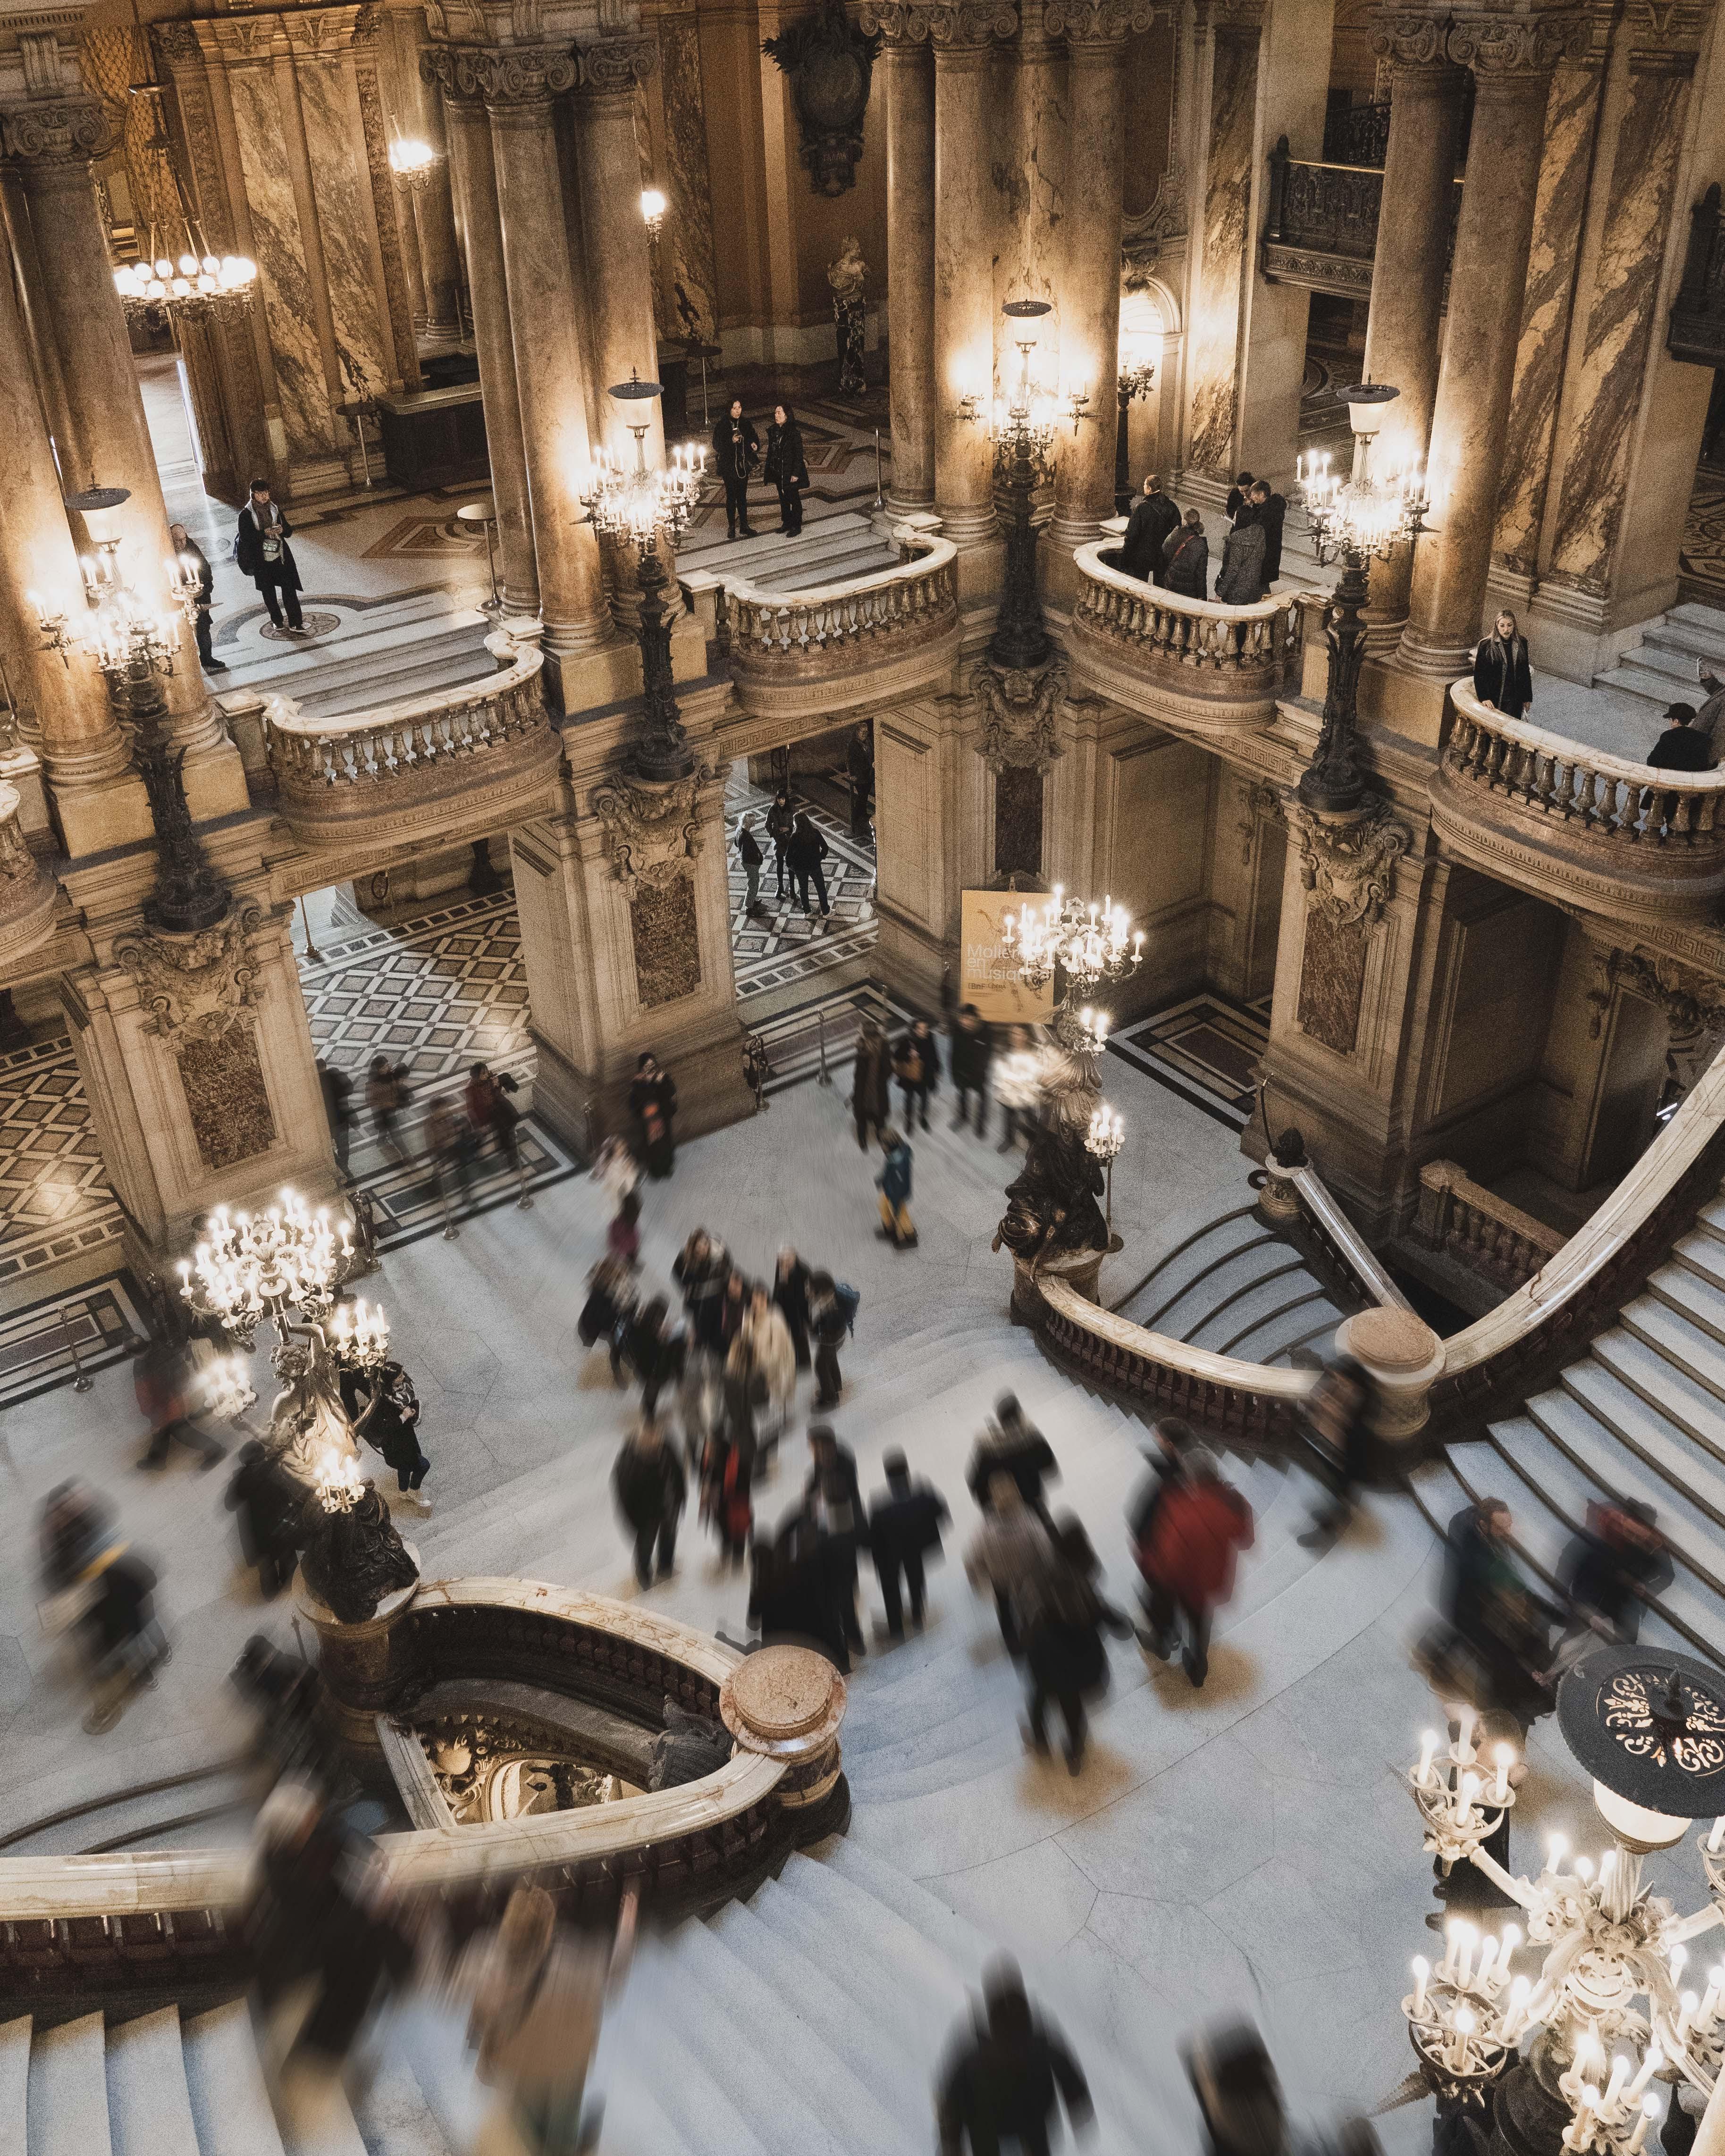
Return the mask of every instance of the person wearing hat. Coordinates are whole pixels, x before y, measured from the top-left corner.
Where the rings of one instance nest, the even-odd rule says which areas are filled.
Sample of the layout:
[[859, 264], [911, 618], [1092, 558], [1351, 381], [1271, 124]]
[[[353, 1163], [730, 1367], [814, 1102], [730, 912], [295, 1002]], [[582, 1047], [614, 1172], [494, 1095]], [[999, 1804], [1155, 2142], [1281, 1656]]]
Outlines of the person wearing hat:
[[1686, 771], [1699, 771], [1712, 768], [1715, 762], [1711, 739], [1696, 728], [1697, 712], [1693, 706], [1685, 702], [1673, 702], [1666, 710], [1666, 729], [1656, 741], [1645, 760], [1651, 767]]

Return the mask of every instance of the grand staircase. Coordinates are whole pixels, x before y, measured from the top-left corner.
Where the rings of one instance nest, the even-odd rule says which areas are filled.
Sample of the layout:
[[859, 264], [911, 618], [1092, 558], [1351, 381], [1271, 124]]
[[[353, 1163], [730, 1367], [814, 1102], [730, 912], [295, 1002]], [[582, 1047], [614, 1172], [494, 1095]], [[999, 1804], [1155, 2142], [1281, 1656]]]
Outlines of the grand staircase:
[[899, 558], [897, 547], [879, 533], [866, 516], [850, 511], [811, 518], [794, 539], [778, 533], [776, 499], [772, 506], [752, 501], [750, 513], [757, 521], [753, 539], [730, 541], [705, 527], [691, 535], [678, 549], [679, 572], [702, 570], [744, 578], [765, 591], [793, 593], [850, 581], [896, 567]]
[[1643, 624], [1639, 644], [1621, 654], [1614, 668], [1597, 677], [1596, 685], [1619, 689], [1645, 699], [1652, 708], [1648, 716], [1655, 718], [1671, 701], [1687, 701], [1698, 706], [1707, 694], [1699, 685], [1702, 667], [1725, 680], [1725, 609], [1686, 602]]
[[1510, 1504], [1516, 1540], [1531, 1564], [1548, 1579], [1554, 1577], [1563, 1544], [1584, 1522], [1589, 1505], [1612, 1495], [1649, 1502], [1671, 1546], [1676, 1576], [1644, 1627], [1644, 1635], [1725, 1663], [1725, 1198], [1715, 1198], [1637, 1296], [1554, 1386], [1527, 1399], [1523, 1412], [1492, 1423], [1484, 1440], [1456, 1445], [1415, 1479], [1416, 1493], [1440, 1525], [1465, 1501], [1489, 1494]]
[[248, 628], [236, 642], [217, 646], [230, 670], [212, 682], [222, 697], [238, 692], [270, 692], [291, 696], [306, 717], [321, 718], [372, 709], [477, 680], [496, 670], [497, 662], [484, 644], [494, 622], [480, 609], [459, 606], [439, 587], [365, 606], [305, 598], [305, 613], [338, 616], [338, 627], [310, 639], [266, 643]]
[[1298, 1348], [1322, 1350], [1345, 1313], [1288, 1240], [1263, 1225], [1248, 1204], [1221, 1215], [1180, 1244], [1112, 1307], [1116, 1314], [1146, 1329], [1219, 1353], [1283, 1367]]

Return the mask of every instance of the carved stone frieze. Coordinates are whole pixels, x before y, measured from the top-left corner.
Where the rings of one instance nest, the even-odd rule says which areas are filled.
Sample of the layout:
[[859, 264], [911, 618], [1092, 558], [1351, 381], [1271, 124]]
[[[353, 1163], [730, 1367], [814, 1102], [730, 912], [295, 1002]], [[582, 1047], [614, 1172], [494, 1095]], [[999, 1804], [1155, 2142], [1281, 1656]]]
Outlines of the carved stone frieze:
[[1031, 768], [1044, 772], [1061, 752], [1058, 739], [1058, 717], [1067, 693], [1069, 674], [1065, 655], [1058, 654], [1044, 667], [1033, 671], [1000, 668], [984, 660], [972, 670], [970, 689], [978, 716], [978, 751], [997, 773], [1007, 768]]
[[1380, 60], [1388, 60], [1396, 69], [1437, 69], [1449, 65], [1447, 44], [1451, 19], [1447, 10], [1420, 11], [1387, 10], [1378, 15], [1371, 36], [1371, 49]]
[[578, 49], [576, 58], [578, 80], [583, 90], [595, 95], [624, 95], [632, 96], [636, 88], [651, 77], [658, 64], [658, 46], [652, 38], [611, 37]]
[[1394, 864], [1412, 845], [1412, 834], [1381, 798], [1374, 798], [1363, 813], [1343, 819], [1319, 818], [1296, 800], [1289, 800], [1285, 813], [1299, 857], [1301, 885], [1312, 896], [1312, 904], [1337, 925], [1376, 921], [1393, 891]]
[[432, 45], [421, 59], [424, 72], [457, 102], [482, 101], [494, 106], [541, 105], [575, 86], [579, 71], [573, 50], [544, 46], [507, 47]]
[[1122, 43], [1128, 36], [1148, 31], [1158, 13], [1151, 0], [1050, 0], [1044, 14], [1045, 28], [1050, 37], [1064, 37], [1070, 44], [1115, 44]]
[[1643, 950], [1596, 947], [1594, 954], [1595, 980], [1586, 998], [1594, 1013], [1589, 1027], [1590, 1037], [1598, 1038], [1615, 986], [1622, 986], [1662, 1010], [1674, 1038], [1725, 1030], [1725, 980], [1707, 975], [1666, 955]]
[[1471, 67], [1481, 88], [1497, 84], [1508, 88], [1550, 73], [1558, 59], [1573, 52], [1579, 58], [1590, 42], [1586, 19], [1580, 13], [1534, 14], [1505, 10], [1466, 13], [1453, 20], [1447, 39], [1448, 57], [1456, 64]]
[[591, 807], [604, 828], [605, 848], [615, 875], [634, 901], [639, 883], [660, 887], [685, 873], [702, 847], [698, 806], [701, 784], [715, 774], [705, 769], [683, 779], [659, 785], [626, 777], [593, 789]]
[[937, 0], [865, 0], [859, 18], [865, 31], [880, 33], [891, 44], [932, 43], [938, 49], [982, 50], [995, 39], [1012, 37], [1018, 26], [1017, 9], [1006, 0], [949, 0], [949, 4], [938, 4]]
[[237, 906], [216, 926], [193, 935], [172, 936], [146, 930], [121, 935], [114, 942], [114, 959], [136, 983], [141, 1003], [149, 1014], [144, 1029], [164, 1036], [209, 1041], [218, 1038], [259, 1000], [255, 983], [262, 963], [252, 940], [273, 914], [254, 903]]
[[314, 10], [283, 12], [280, 20], [289, 49], [300, 58], [331, 58], [352, 47], [362, 13], [372, 16], [372, 30], [375, 35], [375, 10], [352, 6], [321, 7]]
[[816, 194], [834, 198], [854, 186], [855, 168], [862, 155], [865, 120], [871, 88], [873, 67], [883, 39], [879, 31], [860, 28], [851, 22], [840, 0], [827, 0], [819, 13], [796, 18], [761, 47], [790, 81], [801, 138], [800, 156]]
[[24, 163], [49, 165], [86, 162], [107, 154], [113, 146], [113, 131], [100, 105], [95, 100], [64, 100], [10, 110], [0, 116], [0, 140], [8, 157]]

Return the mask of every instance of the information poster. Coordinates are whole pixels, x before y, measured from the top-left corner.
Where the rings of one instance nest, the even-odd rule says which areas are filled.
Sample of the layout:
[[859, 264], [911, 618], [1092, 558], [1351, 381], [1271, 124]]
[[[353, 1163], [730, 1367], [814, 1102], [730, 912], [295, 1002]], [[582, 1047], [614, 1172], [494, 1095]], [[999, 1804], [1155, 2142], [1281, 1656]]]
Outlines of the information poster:
[[973, 1003], [983, 1019], [993, 1024], [1046, 1024], [1053, 1014], [1053, 979], [1033, 990], [1019, 978], [1017, 961], [1005, 943], [1002, 926], [1005, 916], [1045, 903], [1040, 894], [990, 890], [966, 890], [962, 894], [962, 946], [959, 1003]]

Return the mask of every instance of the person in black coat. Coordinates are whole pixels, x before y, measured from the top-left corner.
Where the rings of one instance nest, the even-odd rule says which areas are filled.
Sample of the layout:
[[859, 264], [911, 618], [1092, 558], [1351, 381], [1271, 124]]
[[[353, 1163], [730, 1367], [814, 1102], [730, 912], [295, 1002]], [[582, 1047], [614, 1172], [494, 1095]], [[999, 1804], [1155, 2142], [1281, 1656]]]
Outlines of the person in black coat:
[[977, 1099], [975, 1132], [979, 1137], [986, 1136], [988, 1073], [994, 1046], [993, 1030], [972, 1004], [965, 1004], [951, 1024], [949, 1048], [951, 1075], [957, 1096], [956, 1110], [951, 1127], [956, 1131], [966, 1127], [969, 1097], [973, 1092]]
[[1506, 608], [1497, 614], [1492, 636], [1481, 639], [1475, 651], [1472, 680], [1476, 695], [1484, 706], [1512, 718], [1521, 718], [1531, 707], [1533, 694], [1527, 639], [1518, 633], [1516, 614]]
[[177, 521], [169, 525], [170, 539], [182, 566], [197, 575], [193, 629], [201, 665], [206, 672], [228, 671], [226, 663], [216, 660], [213, 653], [211, 615], [213, 583], [213, 567], [201, 547], [191, 538], [185, 525]]
[[1058, 2034], [1040, 2022], [1027, 2000], [1016, 1966], [1004, 1960], [987, 1973], [983, 1994], [984, 2015], [951, 2046], [937, 2084], [937, 2110], [940, 2156], [998, 2156], [1003, 2142], [1011, 2143], [1024, 2156], [1045, 2156], [1057, 2100], [1063, 2100], [1075, 2133], [1091, 2121], [1093, 2107], [1086, 2077]]
[[1569, 1543], [1560, 1560], [1558, 1580], [1569, 1605], [1571, 1616], [1553, 1660], [1561, 1665], [1565, 1646], [1591, 1631], [1621, 1645], [1637, 1642], [1644, 1603], [1671, 1584], [1674, 1570], [1667, 1547], [1656, 1526], [1654, 1509], [1644, 1501], [1605, 1502], [1590, 1508], [1587, 1527]]
[[872, 838], [871, 816], [875, 787], [875, 758], [871, 724], [866, 721], [855, 728], [846, 747], [846, 768], [850, 787], [850, 825], [852, 835], [867, 844]]
[[240, 1447], [237, 1467], [225, 1494], [225, 1507], [237, 1514], [243, 1553], [247, 1563], [255, 1567], [260, 1592], [265, 1599], [273, 1599], [291, 1579], [296, 1563], [296, 1549], [303, 1536], [304, 1488], [268, 1453], [261, 1443], [253, 1439]]
[[1041, 1431], [1027, 1421], [1015, 1394], [1004, 1392], [996, 1401], [995, 1416], [978, 1441], [967, 1471], [966, 1483], [979, 1509], [987, 1509], [986, 1496], [993, 1476], [1001, 1471], [1011, 1476], [1026, 1505], [1053, 1532], [1043, 1486], [1049, 1479], [1060, 1480], [1060, 1471], [1055, 1454]]
[[635, 1133], [634, 1152], [654, 1180], [666, 1179], [673, 1173], [675, 1163], [675, 1119], [678, 1097], [674, 1078], [660, 1066], [649, 1051], [639, 1055], [637, 1074], [629, 1088], [628, 1104]]
[[672, 1265], [672, 1276], [680, 1291], [689, 1323], [698, 1347], [720, 1354], [726, 1344], [723, 1334], [725, 1290], [732, 1268], [726, 1250], [701, 1227], [692, 1231]]
[[644, 1590], [654, 1583], [653, 1558], [657, 1544], [657, 1578], [665, 1579], [673, 1571], [677, 1525], [686, 1502], [687, 1481], [674, 1447], [665, 1445], [656, 1424], [649, 1417], [620, 1450], [613, 1470], [613, 1488], [619, 1511], [633, 1533], [634, 1568], [639, 1584]]
[[868, 1526], [854, 1452], [839, 1441], [829, 1424], [814, 1424], [808, 1433], [813, 1462], [804, 1488], [804, 1509], [821, 1530], [826, 1577], [845, 1642], [851, 1654], [862, 1655], [866, 1650], [855, 1609], [858, 1550], [868, 1542]]
[[1185, 511], [1183, 523], [1163, 542], [1163, 576], [1158, 580], [1172, 593], [1201, 599], [1207, 597], [1209, 547], [1199, 511], [1193, 507]]
[[820, 1411], [836, 1406], [842, 1394], [843, 1380], [838, 1354], [850, 1329], [846, 1313], [836, 1294], [836, 1285], [829, 1273], [820, 1271], [810, 1273], [808, 1284], [809, 1325], [815, 1348], [814, 1363], [817, 1388], [814, 1407]]
[[413, 1495], [419, 1510], [429, 1511], [431, 1501], [420, 1493], [420, 1486], [431, 1465], [419, 1445], [418, 1432], [420, 1407], [413, 1383], [400, 1362], [390, 1358], [372, 1371], [341, 1370], [339, 1381], [342, 1399], [356, 1437], [363, 1437], [398, 1473], [399, 1491]]
[[653, 1419], [660, 1391], [680, 1383], [684, 1368], [686, 1345], [681, 1330], [672, 1323], [666, 1298], [655, 1297], [629, 1317], [626, 1341], [626, 1355], [643, 1387], [642, 1410], [644, 1419]]
[[780, 789], [766, 814], [765, 829], [774, 846], [778, 897], [782, 900], [785, 895], [785, 882], [788, 864], [788, 850], [796, 828], [797, 817], [787, 790]]
[[1695, 710], [1691, 705], [1678, 702], [1666, 707], [1667, 729], [1657, 738], [1645, 761], [1652, 767], [1689, 771], [1706, 770], [1713, 767], [1712, 747], [1706, 737], [1694, 730]]
[[1134, 1629], [1127, 1616], [1107, 1602], [1096, 1586], [1101, 1568], [1081, 1521], [1067, 1514], [1055, 1529], [1055, 1562], [1029, 1580], [1023, 1619], [1027, 1666], [1032, 1679], [1026, 1735], [1030, 1748], [1040, 1754], [1047, 1750], [1046, 1719], [1050, 1702], [1058, 1702], [1067, 1732], [1064, 1752], [1069, 1771], [1075, 1777], [1081, 1771], [1088, 1735], [1085, 1700], [1105, 1691], [1110, 1679], [1101, 1633], [1104, 1627], [1123, 1637], [1131, 1637]]
[[279, 505], [272, 501], [270, 480], [261, 477], [252, 481], [249, 504], [239, 512], [234, 548], [235, 566], [254, 581], [263, 597], [272, 623], [296, 636], [305, 634], [299, 598], [301, 584], [290, 545], [291, 528]]
[[1161, 490], [1159, 475], [1151, 473], [1143, 481], [1143, 495], [1132, 511], [1122, 547], [1120, 566], [1122, 572], [1160, 586], [1165, 581], [1164, 548], [1167, 540], [1181, 525], [1183, 516], [1178, 504]]
[[1286, 505], [1285, 497], [1261, 480], [1253, 482], [1250, 497], [1258, 513], [1258, 518], [1265, 534], [1265, 551], [1261, 572], [1264, 592], [1266, 596], [1280, 572]]
[[777, 489], [782, 516], [781, 531], [788, 536], [798, 536], [803, 526], [803, 510], [800, 490], [809, 484], [800, 429], [788, 405], [778, 403], [769, 427], [763, 475]]
[[877, 1137], [890, 1120], [891, 1053], [886, 1035], [876, 1022], [865, 1019], [860, 1029], [853, 1067], [853, 1089], [850, 1103], [859, 1148], [867, 1152], [871, 1131]]
[[844, 1674], [849, 1674], [851, 1661], [829, 1572], [826, 1543], [813, 1518], [800, 1510], [791, 1516], [772, 1541], [757, 1541], [754, 1546], [748, 1616], [760, 1629], [763, 1645], [781, 1642], [814, 1645]]
[[887, 1487], [872, 1500], [868, 1516], [868, 1537], [886, 1614], [886, 1635], [896, 1641], [905, 1637], [900, 1578], [908, 1595], [911, 1625], [920, 1630], [923, 1623], [926, 1563], [930, 1553], [940, 1553], [942, 1530], [949, 1522], [949, 1511], [937, 1491], [925, 1481], [912, 1482], [905, 1454], [895, 1450], [883, 1458]]
[[907, 1133], [918, 1126], [926, 1132], [928, 1129], [928, 1099], [938, 1090], [941, 1071], [938, 1041], [927, 1020], [918, 1019], [899, 1040], [892, 1048], [891, 1068], [901, 1086], [904, 1107], [904, 1124]]
[[778, 1250], [771, 1298], [784, 1317], [792, 1341], [798, 1373], [810, 1367], [809, 1291], [811, 1271], [793, 1247], [787, 1245]]
[[823, 918], [830, 918], [830, 909], [821, 864], [830, 850], [826, 840], [805, 812], [797, 814], [794, 829], [785, 850], [785, 859], [793, 877], [795, 900], [810, 919], [814, 911], [809, 901], [809, 883], [812, 877]]
[[759, 439], [752, 423], [744, 416], [742, 399], [733, 398], [726, 413], [714, 425], [712, 441], [715, 466], [725, 490], [728, 539], [755, 537], [748, 521], [747, 488], [750, 474], [759, 456]]
[[1250, 491], [1255, 482], [1254, 476], [1249, 470], [1241, 470], [1234, 485], [1230, 488], [1226, 499], [1225, 511], [1230, 521], [1237, 516], [1242, 506], [1249, 498]]

